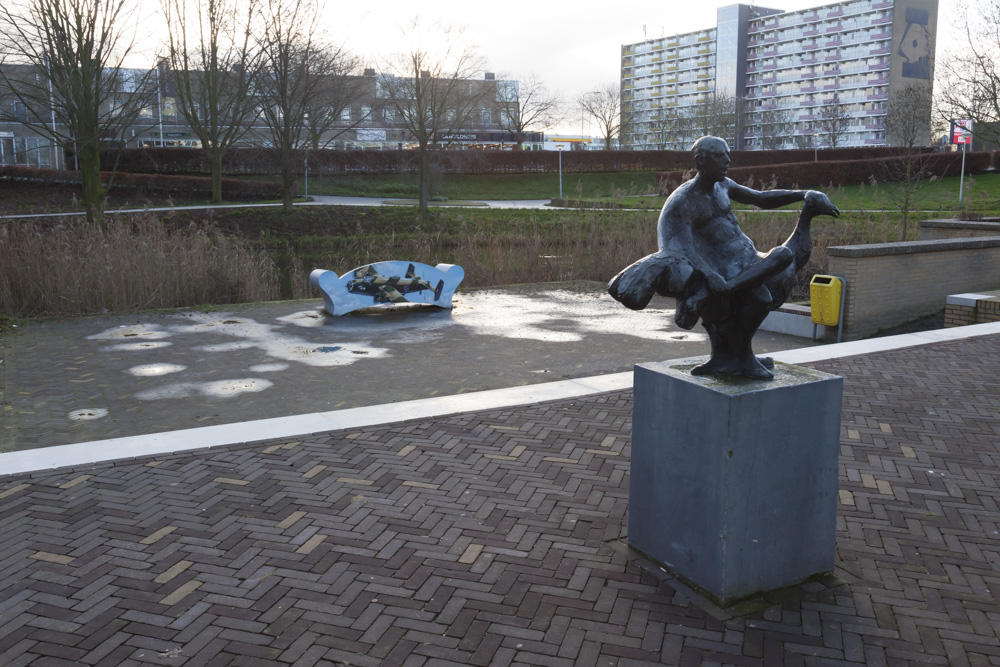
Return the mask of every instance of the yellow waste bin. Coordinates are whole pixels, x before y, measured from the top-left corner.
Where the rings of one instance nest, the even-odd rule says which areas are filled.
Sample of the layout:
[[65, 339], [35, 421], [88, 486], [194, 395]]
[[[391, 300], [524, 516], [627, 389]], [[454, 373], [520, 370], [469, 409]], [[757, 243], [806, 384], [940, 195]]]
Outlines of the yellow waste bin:
[[841, 278], [828, 275], [815, 275], [810, 283], [810, 292], [811, 314], [813, 323], [829, 326], [839, 325], [841, 300], [843, 286]]

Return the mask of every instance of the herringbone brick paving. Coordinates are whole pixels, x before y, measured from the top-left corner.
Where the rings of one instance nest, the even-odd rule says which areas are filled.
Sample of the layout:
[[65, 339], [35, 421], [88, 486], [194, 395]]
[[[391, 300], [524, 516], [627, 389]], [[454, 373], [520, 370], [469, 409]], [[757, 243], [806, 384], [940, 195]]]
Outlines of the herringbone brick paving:
[[627, 548], [625, 541], [631, 392], [519, 408], [499, 410], [187, 454], [0, 479], [0, 665], [622, 665], [665, 664], [807, 665], [1000, 664], [998, 582], [999, 338], [983, 338], [823, 363], [816, 367], [845, 376], [836, 575], [722, 610]]

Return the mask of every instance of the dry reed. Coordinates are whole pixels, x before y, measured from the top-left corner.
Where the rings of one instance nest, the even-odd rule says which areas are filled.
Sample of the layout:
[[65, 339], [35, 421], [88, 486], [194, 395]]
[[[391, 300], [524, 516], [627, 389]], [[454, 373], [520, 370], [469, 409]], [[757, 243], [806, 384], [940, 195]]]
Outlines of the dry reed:
[[223, 303], [234, 303], [272, 299], [278, 296], [278, 272], [266, 253], [252, 243], [194, 226], [175, 230], [154, 216], [112, 217], [101, 226], [71, 222], [45, 223], [6, 223], [0, 227], [0, 314], [21, 317], [74, 315]]

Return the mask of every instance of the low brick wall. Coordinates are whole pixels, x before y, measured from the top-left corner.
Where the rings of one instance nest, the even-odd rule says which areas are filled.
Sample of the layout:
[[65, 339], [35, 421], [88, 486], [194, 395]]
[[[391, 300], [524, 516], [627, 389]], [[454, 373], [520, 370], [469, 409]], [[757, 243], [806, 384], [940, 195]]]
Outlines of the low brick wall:
[[951, 295], [947, 296], [947, 301], [944, 324], [945, 328], [1000, 321], [1000, 290], [981, 294], [970, 293]]
[[1000, 236], [1000, 222], [992, 221], [972, 221], [949, 219], [929, 220], [920, 222], [920, 240], [934, 240], [991, 236]]
[[828, 274], [845, 278], [847, 292], [844, 323], [844, 340], [864, 338], [883, 330], [941, 310], [945, 305], [948, 295], [973, 291], [994, 289], [1000, 286], [1000, 237], [978, 237], [965, 239], [936, 240], [835, 247], [828, 247]]

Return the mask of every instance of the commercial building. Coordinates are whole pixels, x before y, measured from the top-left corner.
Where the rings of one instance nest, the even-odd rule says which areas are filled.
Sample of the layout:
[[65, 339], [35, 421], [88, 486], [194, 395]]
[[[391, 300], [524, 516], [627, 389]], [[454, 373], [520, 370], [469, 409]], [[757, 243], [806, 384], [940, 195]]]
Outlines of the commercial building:
[[[346, 77], [347, 102], [342, 108], [338, 107], [337, 116], [317, 140], [318, 146], [345, 149], [400, 149], [416, 147], [416, 142], [406, 127], [399, 109], [384, 92], [392, 77], [369, 69], [360, 75]], [[517, 139], [506, 121], [506, 114], [517, 114], [517, 81], [497, 80], [492, 73], [486, 73], [483, 79], [468, 79], [469, 99], [475, 101], [459, 111], [450, 108], [445, 113], [459, 116], [459, 122], [438, 123], [443, 130], [437, 140], [438, 144], [451, 149], [513, 149]], [[129, 126], [114, 125], [114, 136], [106, 136], [107, 143], [127, 147], [201, 147], [200, 141], [179, 110], [172, 74], [162, 61], [159, 66], [151, 70], [127, 70], [121, 80], [142, 81], [146, 89], [142, 108]], [[38, 100], [39, 109], [27, 109], [17, 96], [0, 86], [0, 164], [48, 168], [73, 168], [71, 145], [61, 152], [51, 139], [31, 126], [32, 122], [50, 125], [57, 122], [50, 96]], [[269, 146], [269, 134], [260, 112], [249, 124], [239, 146]], [[2, 64], [12, 81], [24, 76], [38, 81], [34, 66]], [[542, 149], [542, 133], [527, 132], [523, 143], [527, 149]], [[115, 112], [108, 103], [101, 111], [110, 117]], [[66, 129], [59, 127], [59, 135], [68, 136]]]
[[[718, 9], [716, 27], [622, 46], [622, 146], [633, 149], [654, 148], [683, 149], [707, 130], [729, 129], [727, 138], [741, 149], [887, 145], [885, 122], [888, 102], [896, 93], [912, 85], [931, 93], [938, 7], [938, 0], [849, 0], [791, 13], [742, 3]], [[928, 109], [926, 142], [931, 143]]]

